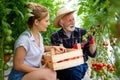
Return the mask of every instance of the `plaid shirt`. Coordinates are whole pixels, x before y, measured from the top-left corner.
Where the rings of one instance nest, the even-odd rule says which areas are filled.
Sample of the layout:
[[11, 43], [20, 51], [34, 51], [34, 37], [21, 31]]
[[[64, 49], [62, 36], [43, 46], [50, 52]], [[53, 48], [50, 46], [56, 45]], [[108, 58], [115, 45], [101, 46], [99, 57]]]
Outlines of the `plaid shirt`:
[[[75, 29], [71, 34], [70, 38], [67, 36], [66, 35], [63, 29], [60, 30], [52, 34], [51, 39], [51, 41], [53, 45], [57, 45], [58, 46], [59, 44], [63, 44], [64, 47], [69, 48], [73, 48], [73, 45], [76, 43], [81, 43], [83, 51], [83, 55], [85, 63], [87, 60], [88, 60], [88, 56], [95, 57], [95, 54], [97, 53], [95, 53], [92, 55], [89, 50], [89, 42], [85, 42], [82, 40], [82, 36], [86, 33], [86, 30], [79, 28], [75, 28]], [[57, 73], [57, 78], [59, 78], [61, 80], [81, 80], [84, 76], [88, 68], [88, 67], [87, 63], [86, 63], [79, 65], [74, 67], [62, 70], [58, 70]]]
[[83, 51], [83, 54], [85, 62], [88, 60], [88, 56], [93, 57], [95, 57], [95, 53], [93, 54], [90, 53], [89, 48], [89, 42], [84, 42], [82, 39], [82, 37], [86, 32], [87, 31], [81, 28], [75, 28], [75, 29], [72, 33], [70, 38], [67, 37], [63, 29], [60, 30], [52, 34], [51, 39], [52, 45], [57, 45], [58, 47], [59, 44], [63, 44], [64, 47], [69, 48], [73, 48], [73, 45], [76, 43], [81, 43]]

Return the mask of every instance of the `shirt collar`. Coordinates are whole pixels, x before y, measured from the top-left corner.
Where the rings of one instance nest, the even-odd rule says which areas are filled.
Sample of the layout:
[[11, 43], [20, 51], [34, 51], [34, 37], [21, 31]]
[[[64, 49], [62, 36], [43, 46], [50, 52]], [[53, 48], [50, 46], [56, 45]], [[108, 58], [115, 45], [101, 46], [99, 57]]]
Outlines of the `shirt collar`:
[[[35, 39], [31, 31], [29, 30], [28, 32], [30, 33], [28, 34], [31, 40], [34, 41], [35, 41]], [[42, 34], [38, 33], [39, 36], [41, 36], [41, 35]], [[40, 37], [40, 38], [41, 38], [42, 37]]]
[[29, 28], [27, 30], [29, 38], [31, 39], [29, 40], [35, 41], [34, 37]]

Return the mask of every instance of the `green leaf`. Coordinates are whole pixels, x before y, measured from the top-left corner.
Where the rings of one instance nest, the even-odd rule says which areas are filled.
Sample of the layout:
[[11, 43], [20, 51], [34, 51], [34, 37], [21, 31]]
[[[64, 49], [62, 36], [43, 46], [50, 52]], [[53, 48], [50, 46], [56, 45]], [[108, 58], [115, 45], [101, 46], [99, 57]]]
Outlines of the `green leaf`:
[[5, 22], [7, 21], [2, 20], [2, 26], [5, 28], [9, 28], [10, 27], [9, 23]]
[[24, 19], [24, 15], [23, 14], [19, 9], [18, 12], [20, 15], [22, 19]]

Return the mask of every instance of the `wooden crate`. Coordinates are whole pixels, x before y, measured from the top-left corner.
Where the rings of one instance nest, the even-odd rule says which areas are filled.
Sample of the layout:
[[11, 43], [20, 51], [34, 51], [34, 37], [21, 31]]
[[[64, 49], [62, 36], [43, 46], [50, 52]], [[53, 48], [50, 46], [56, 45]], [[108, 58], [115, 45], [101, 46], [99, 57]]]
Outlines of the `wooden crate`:
[[84, 63], [83, 54], [82, 50], [79, 46], [79, 48], [75, 50], [74, 48], [74, 51], [70, 51], [72, 50], [70, 49], [67, 50], [69, 51], [61, 54], [55, 54], [55, 52], [53, 48], [51, 51], [52, 52], [47, 52], [43, 55], [44, 57], [44, 63], [45, 61], [48, 65], [48, 67], [54, 70], [59, 70], [68, 68], [76, 66]]

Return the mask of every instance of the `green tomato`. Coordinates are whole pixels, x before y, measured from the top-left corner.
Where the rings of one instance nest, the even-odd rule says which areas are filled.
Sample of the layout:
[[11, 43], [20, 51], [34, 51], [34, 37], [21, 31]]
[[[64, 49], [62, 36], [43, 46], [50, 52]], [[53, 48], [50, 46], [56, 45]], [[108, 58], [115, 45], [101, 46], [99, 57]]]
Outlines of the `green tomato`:
[[9, 36], [10, 35], [12, 34], [12, 30], [8, 29], [4, 29], [5, 34]]
[[9, 53], [12, 54], [13, 52], [12, 48], [11, 50], [10, 48]]
[[83, 37], [83, 41], [87, 41], [86, 37]]
[[88, 36], [88, 34], [86, 34], [83, 36], [87, 38]]
[[87, 35], [91, 35], [92, 34], [89, 30], [89, 32], [87, 32]]
[[3, 69], [6, 70], [10, 67], [9, 66], [7, 63], [4, 63]]
[[9, 49], [4, 49], [4, 53], [6, 54], [9, 53]]
[[7, 36], [6, 39], [7, 42], [11, 42], [12, 41], [12, 37], [11, 36]]
[[8, 45], [5, 46], [6, 49], [10, 49], [10, 46]]

